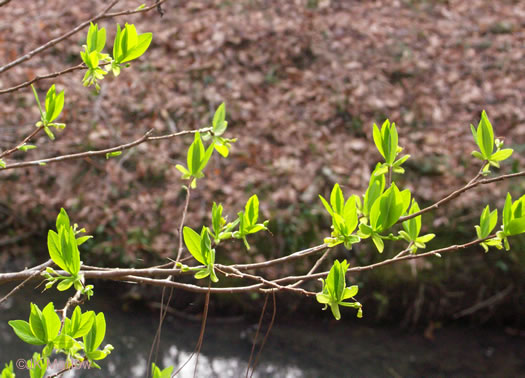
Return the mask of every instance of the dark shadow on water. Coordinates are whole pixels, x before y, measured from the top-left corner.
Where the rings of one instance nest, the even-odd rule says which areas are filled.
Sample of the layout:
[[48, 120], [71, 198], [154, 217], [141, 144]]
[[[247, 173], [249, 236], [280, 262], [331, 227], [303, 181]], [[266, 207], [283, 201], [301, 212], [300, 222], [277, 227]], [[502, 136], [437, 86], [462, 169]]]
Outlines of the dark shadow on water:
[[[344, 323], [331, 320], [327, 311], [325, 321], [315, 322], [295, 321], [277, 322], [266, 345], [254, 377], [362, 377], [453, 376], [461, 377], [484, 376], [523, 376], [525, 372], [525, 337], [511, 337], [500, 330], [473, 329], [464, 327], [450, 327], [435, 331], [433, 341], [423, 337], [423, 332], [412, 332], [389, 328], [372, 328], [361, 325], [353, 318], [354, 314], [349, 310]], [[100, 363], [102, 370], [78, 370], [66, 376], [85, 377], [145, 377], [149, 350], [158, 322], [158, 314], [140, 310], [123, 312], [116, 294], [96, 292], [95, 298], [81, 307], [83, 311], [91, 309], [105, 312], [107, 324], [105, 343], [110, 343], [116, 348], [109, 357]], [[253, 325], [245, 323], [229, 323], [213, 322], [207, 326], [197, 377], [237, 377], [244, 376], [251, 347], [250, 339], [253, 335]], [[0, 309], [0, 364], [21, 358], [29, 359], [34, 349], [28, 348], [12, 331], [6, 321], [14, 319], [28, 319], [30, 300], [42, 307], [47, 303], [47, 297], [37, 291], [24, 289]], [[199, 323], [168, 316], [163, 331], [158, 363], [162, 366], [182, 364], [191, 353], [199, 335]], [[52, 291], [55, 307], [61, 308], [67, 297]], [[193, 377], [194, 359], [181, 373], [180, 377]], [[9, 290], [2, 286], [0, 296]], [[27, 373], [17, 369], [20, 377]]]

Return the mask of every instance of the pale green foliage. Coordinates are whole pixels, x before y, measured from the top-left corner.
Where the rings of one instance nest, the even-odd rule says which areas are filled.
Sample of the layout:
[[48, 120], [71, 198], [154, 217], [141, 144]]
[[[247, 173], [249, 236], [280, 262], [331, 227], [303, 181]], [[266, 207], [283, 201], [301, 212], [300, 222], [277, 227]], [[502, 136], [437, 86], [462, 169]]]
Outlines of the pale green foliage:
[[77, 237], [77, 234], [85, 232], [85, 229], [77, 230], [78, 225], [71, 226], [69, 218], [65, 210], [61, 209], [56, 221], [56, 227], [57, 231], [49, 230], [48, 235], [48, 248], [50, 256], [54, 263], [70, 274], [67, 276], [61, 275], [49, 266], [43, 274], [47, 281], [45, 288], [48, 289], [58, 282], [57, 289], [61, 291], [65, 291], [74, 285], [75, 289], [81, 291], [86, 294], [89, 298], [92, 294], [92, 285], [83, 286], [83, 276], [79, 274], [81, 262], [78, 246], [82, 244], [93, 236], [88, 235]]
[[4, 368], [1, 373], [0, 378], [15, 378], [15, 375], [13, 367], [13, 362], [11, 361], [8, 363], [6, 363]]
[[364, 239], [371, 238], [379, 252], [383, 252], [384, 246], [383, 237], [379, 234], [391, 228], [407, 210], [410, 204], [411, 195], [408, 189], [400, 191], [394, 182], [390, 187], [375, 200], [370, 211], [370, 224], [362, 222], [359, 226], [358, 236]]
[[335, 260], [326, 280], [320, 279], [323, 285], [322, 292], [316, 294], [316, 298], [318, 302], [325, 305], [324, 310], [329, 306], [335, 319], [338, 320], [341, 318], [339, 306], [350, 307], [358, 309], [357, 317], [362, 317], [362, 305], [358, 302], [354, 300], [354, 302], [343, 302], [347, 299], [353, 299], [358, 292], [358, 285], [353, 285], [346, 288], [346, 282], [345, 275], [349, 265], [345, 259], [341, 262]]
[[257, 223], [259, 218], [259, 201], [257, 195], [253, 195], [248, 201], [245, 206], [245, 210], [238, 213], [238, 224], [239, 226], [238, 231], [233, 232], [232, 236], [238, 239], [242, 239], [246, 247], [249, 251], [250, 246], [246, 238], [247, 235], [256, 233], [260, 231], [266, 231], [268, 230], [267, 226], [270, 220], [266, 220], [261, 223]]
[[173, 370], [173, 366], [166, 367], [166, 368], [162, 370], [154, 363], [152, 363], [152, 378], [170, 378], [172, 375]]
[[232, 143], [236, 142], [236, 139], [230, 139], [222, 137], [227, 128], [228, 123], [225, 119], [225, 105], [223, 102], [217, 109], [214, 115], [212, 122], [212, 128], [211, 132], [203, 137], [203, 139], [207, 140], [211, 138], [212, 144], [217, 152], [224, 157], [228, 157], [230, 148]]
[[373, 126], [373, 137], [375, 145], [382, 156], [385, 160], [385, 163], [381, 165], [381, 167], [375, 171], [375, 175], [381, 175], [387, 173], [390, 168], [396, 173], [404, 173], [404, 168], [400, 167], [411, 155], [405, 155], [396, 160], [397, 156], [403, 149], [398, 144], [398, 135], [395, 123], [391, 123], [388, 119], [382, 124], [381, 131], [375, 123]]
[[98, 25], [91, 23], [87, 36], [83, 51], [80, 52], [81, 58], [88, 69], [83, 79], [83, 86], [95, 85], [96, 90], [100, 91], [100, 82], [109, 71], [104, 67], [109, 64], [115, 77], [120, 74], [122, 64], [138, 58], [145, 53], [152, 41], [152, 33], [148, 33], [138, 34], [134, 25], [126, 23], [123, 30], [117, 23], [117, 31], [114, 42], [113, 49], [113, 58], [106, 53], [101, 52], [105, 48], [106, 38], [106, 32], [105, 28], [98, 29]]
[[[66, 125], [63, 123], [58, 123], [54, 122], [60, 115], [64, 106], [64, 91], [57, 94], [54, 83], [47, 92], [45, 102], [45, 109], [42, 108], [37, 92], [33, 85], [31, 85], [39, 110], [41, 118], [39, 122], [36, 123], [35, 127], [42, 127], [50, 139], [54, 141], [55, 137], [49, 127], [53, 127], [56, 129], [64, 129]], [[32, 147], [25, 147], [26, 150]]]
[[175, 165], [182, 175], [182, 179], [192, 179], [191, 184], [192, 188], [196, 188], [196, 180], [200, 178], [204, 177], [203, 169], [205, 168], [213, 152], [213, 144], [206, 149], [205, 150], [199, 131], [195, 135], [193, 143], [189, 147], [187, 155], [187, 168], [179, 164]]
[[[483, 111], [477, 130], [471, 123], [470, 127], [475, 141], [479, 147], [479, 151], [473, 151], [472, 155], [478, 159], [486, 163], [483, 168], [483, 173], [488, 175], [490, 167], [491, 166], [498, 168], [500, 167], [499, 162], [505, 160], [511, 156], [514, 151], [511, 149], [500, 149], [503, 145], [503, 141], [498, 139], [494, 140], [494, 134], [492, 125], [485, 111]], [[496, 150], [494, 153], [494, 146], [496, 146]]]
[[[426, 243], [432, 240], [436, 235], [432, 233], [420, 236], [419, 235], [421, 228], [421, 216], [417, 216], [402, 223], [402, 225], [404, 230], [399, 231], [399, 235], [406, 241], [409, 243], [410, 247], [412, 253], [416, 253], [418, 248], [426, 248]], [[408, 214], [411, 215], [420, 211], [419, 206], [413, 198], [412, 202], [412, 206], [411, 206]]]
[[319, 196], [328, 213], [332, 216], [332, 228], [333, 230], [330, 238], [325, 238], [323, 242], [327, 243], [331, 248], [343, 242], [347, 249], [352, 249], [352, 244], [360, 242], [360, 238], [356, 235], [352, 234], [357, 227], [358, 221], [357, 201], [359, 201], [358, 197], [354, 195], [349, 197], [345, 202], [344, 196], [339, 184], [336, 183], [332, 190], [330, 198], [330, 205], [325, 198], [320, 195]]
[[203, 227], [200, 235], [189, 227], [185, 226], [183, 230], [184, 241], [188, 250], [196, 260], [205, 266], [203, 269], [198, 269], [195, 275], [195, 279], [201, 279], [210, 276], [211, 282], [218, 282], [218, 279], [215, 273], [214, 267], [215, 259], [215, 250], [211, 246], [211, 241], [209, 235], [209, 231], [207, 227]]

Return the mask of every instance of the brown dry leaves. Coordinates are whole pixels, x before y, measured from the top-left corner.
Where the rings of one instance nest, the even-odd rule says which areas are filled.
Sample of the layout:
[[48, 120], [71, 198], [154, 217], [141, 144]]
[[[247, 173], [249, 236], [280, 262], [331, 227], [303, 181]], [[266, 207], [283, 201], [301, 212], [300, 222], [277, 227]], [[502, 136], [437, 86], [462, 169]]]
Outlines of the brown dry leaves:
[[[202, 222], [208, 223], [212, 200], [224, 202], [226, 212], [234, 215], [254, 191], [260, 195], [263, 212], [267, 217], [289, 219], [301, 203], [315, 214], [321, 211], [316, 195], [326, 193], [336, 180], [344, 186], [346, 193], [363, 191], [378, 155], [372, 145], [371, 126], [388, 117], [399, 125], [402, 146], [412, 155], [408, 185], [421, 200], [436, 200], [474, 175], [479, 167], [468, 156], [474, 147], [468, 125], [476, 122], [482, 109], [486, 109], [498, 135], [505, 136], [507, 144], [518, 148], [525, 136], [525, 3], [513, 1], [313, 1], [246, 1], [207, 1], [167, 2], [163, 19], [157, 13], [119, 18], [118, 23], [135, 23], [139, 32], [152, 31], [155, 37], [149, 52], [118, 77], [104, 79], [99, 97], [81, 86], [81, 72], [55, 80], [60, 89], [66, 89], [66, 106], [62, 120], [69, 125], [53, 144], [42, 135], [37, 139], [38, 149], [15, 158], [34, 158], [115, 145], [137, 138], [153, 126], [156, 134], [208, 126], [211, 113], [223, 101], [227, 102], [228, 134], [239, 138], [228, 161], [215, 156], [191, 202], [189, 225], [199, 229]], [[138, 251], [153, 252], [170, 257], [177, 247], [177, 227], [183, 203], [180, 178], [173, 164], [182, 161], [191, 138], [142, 145], [113, 160], [93, 159], [1, 174], [0, 199], [20, 217], [52, 220], [60, 206], [67, 207], [76, 221], [94, 231], [98, 227], [109, 235], [103, 247], [124, 249], [132, 261]], [[96, 12], [91, 4], [61, 0], [50, 3], [21, 0], [3, 8], [0, 23], [0, 62], [4, 64], [77, 24]], [[40, 74], [56, 71], [80, 62], [79, 52], [84, 32], [0, 76], [0, 87], [7, 87]], [[0, 148], [7, 148], [31, 130], [38, 113], [29, 88], [1, 98]], [[462, 197], [454, 204], [462, 208], [479, 196], [480, 191]], [[104, 20], [111, 47], [116, 20]], [[117, 10], [137, 7], [136, 1], [121, 1]], [[51, 81], [38, 83], [41, 91], [47, 90]], [[33, 222], [34, 229], [42, 230], [43, 222]], [[491, 197], [502, 192], [491, 187]]]

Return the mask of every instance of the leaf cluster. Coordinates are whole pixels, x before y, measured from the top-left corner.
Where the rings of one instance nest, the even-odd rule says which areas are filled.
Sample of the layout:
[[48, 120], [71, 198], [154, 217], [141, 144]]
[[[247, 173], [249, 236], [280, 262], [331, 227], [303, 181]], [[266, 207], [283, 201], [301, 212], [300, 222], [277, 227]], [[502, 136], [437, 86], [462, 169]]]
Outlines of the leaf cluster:
[[[93, 311], [82, 313], [80, 307], [76, 307], [72, 314], [71, 318], [66, 317], [62, 329], [60, 319], [55, 310], [52, 301], [41, 310], [36, 304], [31, 303], [31, 309], [29, 321], [19, 320], [13, 320], [8, 322], [18, 337], [25, 342], [32, 345], [45, 345], [41, 355], [34, 356], [32, 369], [36, 370], [33, 375], [40, 377], [44, 375], [46, 368], [41, 362], [51, 355], [53, 351], [66, 354], [68, 358], [72, 357], [80, 361], [87, 359], [94, 367], [101, 368], [93, 361], [105, 359], [114, 348], [109, 344], [102, 349], [98, 349], [105, 336], [106, 324], [103, 312], [96, 315]], [[83, 341], [76, 340], [82, 338]]]
[[385, 161], [375, 173], [377, 175], [382, 175], [386, 173], [391, 169], [396, 173], [404, 173], [404, 169], [402, 165], [411, 155], [405, 155], [396, 160], [397, 156], [404, 149], [398, 145], [398, 135], [395, 123], [392, 123], [387, 119], [382, 125], [380, 130], [376, 124], [373, 125], [373, 139], [376, 147], [384, 159]]
[[113, 45], [113, 57], [106, 53], [102, 52], [106, 43], [106, 32], [105, 28], [98, 28], [98, 25], [92, 23], [89, 27], [84, 50], [80, 52], [81, 58], [88, 69], [82, 81], [84, 86], [95, 85], [96, 91], [100, 90], [100, 82], [109, 71], [103, 68], [110, 63], [111, 70], [115, 77], [119, 75], [121, 70], [121, 65], [130, 61], [138, 58], [144, 54], [150, 45], [152, 40], [152, 33], [148, 33], [138, 34], [134, 25], [126, 23], [123, 29], [117, 23], [117, 31]]
[[[495, 139], [492, 125], [485, 111], [483, 110], [477, 129], [471, 124], [470, 126], [475, 141], [479, 148], [479, 151], [473, 151], [471, 155], [485, 163], [482, 170], [484, 174], [489, 174], [491, 165], [492, 166], [500, 169], [500, 162], [510, 157], [513, 153], [513, 149], [500, 149], [503, 145], [503, 141], [499, 139]], [[496, 150], [494, 153], [494, 148], [496, 145]]]
[[46, 284], [46, 289], [50, 288], [58, 281], [57, 290], [64, 291], [74, 285], [75, 289], [85, 293], [89, 298], [92, 294], [92, 285], [84, 286], [82, 274], [79, 274], [81, 264], [80, 257], [80, 253], [78, 247], [93, 236], [88, 235], [77, 237], [78, 233], [84, 233], [85, 229], [78, 230], [76, 224], [71, 226], [67, 212], [62, 208], [56, 220], [56, 227], [57, 231], [49, 230], [48, 235], [48, 249], [50, 257], [54, 263], [70, 274], [66, 276], [61, 275], [49, 266], [43, 274], [48, 282]]
[[[54, 83], [49, 89], [46, 95], [45, 102], [45, 109], [42, 108], [38, 95], [33, 85], [32, 86], [33, 91], [38, 107], [40, 114], [40, 121], [36, 123], [35, 127], [42, 127], [50, 139], [54, 141], [55, 137], [49, 127], [53, 127], [56, 129], [64, 129], [66, 125], [63, 123], [58, 123], [54, 122], [60, 115], [64, 106], [64, 91], [57, 93]], [[35, 147], [31, 145], [26, 145], [19, 148], [24, 151]]]
[[338, 320], [341, 318], [339, 306], [349, 307], [358, 309], [357, 317], [362, 317], [362, 305], [358, 302], [354, 300], [354, 302], [345, 302], [346, 299], [353, 299], [358, 292], [358, 285], [353, 285], [346, 288], [346, 282], [345, 275], [349, 265], [345, 259], [341, 263], [336, 259], [325, 280], [320, 279], [323, 285], [321, 292], [316, 294], [316, 298], [318, 302], [325, 305], [324, 310], [329, 306], [335, 319]]
[[[204, 134], [202, 139], [199, 132], [195, 133], [194, 141], [190, 146], [187, 153], [187, 167], [177, 163], [176, 167], [181, 173], [181, 177], [185, 180], [192, 179], [190, 187], [195, 188], [197, 179], [204, 177], [203, 170], [206, 166], [214, 150], [215, 150], [224, 157], [228, 157], [231, 146], [237, 139], [230, 139], [222, 137], [227, 128], [227, 121], [225, 121], [225, 105], [223, 102], [217, 109], [214, 114], [211, 130]], [[203, 141], [211, 140], [210, 145], [205, 149]]]

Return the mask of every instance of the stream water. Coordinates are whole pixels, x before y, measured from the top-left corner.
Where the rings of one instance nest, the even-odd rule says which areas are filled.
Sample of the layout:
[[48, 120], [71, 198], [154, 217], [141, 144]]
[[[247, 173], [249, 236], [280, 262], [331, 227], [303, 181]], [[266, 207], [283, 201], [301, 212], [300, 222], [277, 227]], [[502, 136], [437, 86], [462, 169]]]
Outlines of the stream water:
[[[326, 320], [317, 322], [289, 321], [276, 321], [253, 376], [258, 377], [415, 377], [446, 376], [462, 377], [485, 376], [512, 377], [525, 376], [525, 337], [511, 336], [502, 330], [478, 329], [463, 327], [448, 327], [435, 330], [433, 339], [425, 338], [422, 331], [407, 331], [391, 328], [372, 328], [364, 326], [348, 310], [346, 321], [335, 322], [326, 312]], [[145, 377], [148, 355], [158, 322], [158, 314], [145, 311], [124, 312], [113, 294], [96, 292], [95, 297], [82, 307], [83, 311], [90, 309], [105, 312], [107, 324], [106, 338], [103, 344], [111, 343], [115, 348], [111, 355], [100, 363], [103, 369], [80, 369], [65, 375], [71, 377]], [[253, 333], [253, 325], [245, 322], [222, 322], [211, 319], [207, 327], [197, 370], [197, 377], [244, 377], [251, 348], [250, 338]], [[46, 305], [47, 297], [34, 290], [24, 289], [0, 308], [0, 367], [9, 360], [28, 359], [37, 348], [32, 348], [22, 342], [13, 332], [7, 321], [14, 319], [29, 319], [29, 300], [41, 306]], [[158, 361], [161, 366], [173, 365], [180, 366], [192, 352], [198, 338], [200, 323], [168, 316], [163, 329]], [[195, 358], [181, 372], [180, 377], [193, 377]], [[55, 306], [59, 308], [65, 301], [65, 296], [55, 298]], [[10, 289], [1, 287], [0, 297]], [[26, 372], [18, 369], [19, 376], [27, 376]]]

